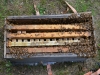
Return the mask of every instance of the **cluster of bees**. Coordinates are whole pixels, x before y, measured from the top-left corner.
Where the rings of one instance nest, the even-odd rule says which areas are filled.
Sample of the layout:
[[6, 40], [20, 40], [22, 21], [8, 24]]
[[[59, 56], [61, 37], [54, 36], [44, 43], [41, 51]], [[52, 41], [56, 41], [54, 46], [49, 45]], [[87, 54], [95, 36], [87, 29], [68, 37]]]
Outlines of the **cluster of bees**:
[[10, 52], [10, 54], [11, 54], [13, 58], [18, 59], [22, 59], [30, 56], [29, 55], [27, 48], [17, 47], [10, 47], [8, 48]]

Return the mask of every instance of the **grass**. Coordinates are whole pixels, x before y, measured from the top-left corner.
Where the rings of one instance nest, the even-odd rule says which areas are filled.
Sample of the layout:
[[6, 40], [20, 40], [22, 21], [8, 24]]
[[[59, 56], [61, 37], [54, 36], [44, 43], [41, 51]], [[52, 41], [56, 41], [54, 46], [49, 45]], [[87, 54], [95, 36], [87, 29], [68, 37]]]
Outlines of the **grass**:
[[[6, 16], [21, 15], [31, 15], [35, 14], [35, 11], [33, 7], [33, 0], [0, 0], [1, 1], [0, 4], [0, 11], [1, 9], [0, 14], [0, 27], [4, 25], [4, 19]], [[95, 11], [95, 7], [94, 9], [90, 1], [92, 0], [85, 1], [87, 0], [75, 0], [75, 4], [73, 1], [71, 4], [78, 12], [82, 12], [91, 11], [94, 16], [96, 15], [98, 11]], [[55, 10], [48, 10], [46, 7], [47, 3], [50, 4], [48, 6], [48, 8], [50, 7], [51, 9], [55, 8], [56, 5], [55, 4], [53, 0], [49, 2], [51, 3], [48, 3], [49, 1], [50, 0], [48, 0], [40, 0], [40, 2], [37, 6], [41, 15], [44, 15], [46, 10], [50, 11], [54, 11], [55, 13]], [[4, 62], [0, 62], [0, 74], [2, 75], [6, 74], [4, 75], [13, 75], [12, 73], [12, 69], [17, 67], [12, 67], [12, 65], [9, 61], [5, 62], [4, 60], [0, 60]], [[61, 67], [53, 69], [52, 70], [56, 71], [55, 74], [56, 75], [66, 75], [70, 74], [70, 71], [69, 73], [68, 68], [62, 68], [65, 67], [60, 65]], [[31, 71], [32, 73], [34, 68], [35, 71], [39, 69], [46, 70], [46, 66], [36, 66], [32, 67], [30, 66], [26, 66], [28, 67], [23, 67], [22, 71], [24, 68], [27, 68], [27, 70], [33, 70]], [[95, 6], [100, 6], [100, 3], [99, 2], [95, 2]], [[98, 52], [98, 58], [100, 61], [100, 49]], [[80, 70], [79, 75], [83, 75], [84, 73], [85, 72], [81, 71]], [[67, 65], [70, 65], [67, 67], [71, 66], [75, 66], [71, 63], [67, 63]], [[98, 21], [98, 25], [100, 25], [100, 21]], [[20, 68], [18, 68], [18, 69], [15, 70], [18, 71], [16, 70], [20, 71]], [[95, 66], [96, 68], [99, 66]], [[61, 1], [56, 1], [58, 2], [62, 1], [60, 0]], [[47, 12], [46, 14], [48, 14]], [[76, 63], [75, 65], [77, 65]], [[1, 74], [2, 73], [4, 74]]]
[[78, 75], [84, 75], [85, 73], [86, 72], [80, 71]]
[[69, 75], [69, 71], [67, 70], [63, 71], [65, 70], [60, 70], [58, 71], [54, 74], [59, 75]]
[[45, 9], [46, 8], [42, 7], [42, 5], [39, 5], [37, 6], [39, 11], [40, 15], [43, 15], [45, 13]]
[[98, 54], [97, 58], [100, 62], [100, 50], [98, 50]]
[[12, 69], [12, 63], [11, 65], [10, 61], [1, 61], [0, 64], [0, 74], [2, 75], [7, 74], [8, 75], [12, 75], [12, 71], [11, 73]]
[[[6, 16], [10, 15], [8, 16], [12, 15], [10, 16], [15, 15], [32, 15], [34, 11], [33, 8], [33, 1], [32, 0], [28, 1], [30, 0], [23, 0], [25, 1], [21, 0], [11, 0], [7, 1], [9, 0], [3, 0], [5, 1], [2, 0], [0, 7], [2, 10], [2, 12], [0, 12], [0, 17], [1, 15], [4, 16], [5, 15]], [[10, 4], [10, 5], [9, 6], [9, 4]]]
[[91, 9], [92, 6], [92, 3], [90, 1], [82, 0], [76, 0], [75, 7], [78, 12], [84, 12], [91, 11], [94, 17], [96, 15], [95, 11], [92, 7]]
[[39, 5], [37, 7], [40, 13], [40, 15], [43, 15], [45, 13], [46, 7], [45, 9], [46, 0], [41, 0]]
[[6, 69], [7, 74], [8, 73], [11, 72], [11, 68], [12, 64], [11, 65], [10, 61], [8, 61], [5, 63]]
[[82, 12], [87, 11], [88, 6], [87, 5], [84, 0], [79, 1], [81, 0], [76, 0], [76, 7], [75, 7], [78, 12]]

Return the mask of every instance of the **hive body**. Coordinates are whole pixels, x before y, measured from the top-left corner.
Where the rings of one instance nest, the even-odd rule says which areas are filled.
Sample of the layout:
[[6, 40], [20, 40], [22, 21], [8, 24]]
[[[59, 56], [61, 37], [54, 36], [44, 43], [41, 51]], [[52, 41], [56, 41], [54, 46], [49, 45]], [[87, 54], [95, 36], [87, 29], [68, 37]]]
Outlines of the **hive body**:
[[[31, 61], [33, 62], [46, 61], [44, 62], [53, 61], [61, 62], [64, 61], [77, 61], [82, 59], [83, 60], [87, 58], [88, 57], [94, 57], [96, 54], [95, 44], [94, 37], [94, 31], [93, 26], [92, 17], [90, 12], [85, 12], [87, 13], [72, 14], [54, 15], [33, 16], [10, 16], [6, 18], [5, 22], [4, 41], [5, 41], [4, 48], [4, 57], [11, 60], [21, 62], [25, 62], [27, 59], [30, 63]], [[18, 60], [21, 59], [23, 60]]]

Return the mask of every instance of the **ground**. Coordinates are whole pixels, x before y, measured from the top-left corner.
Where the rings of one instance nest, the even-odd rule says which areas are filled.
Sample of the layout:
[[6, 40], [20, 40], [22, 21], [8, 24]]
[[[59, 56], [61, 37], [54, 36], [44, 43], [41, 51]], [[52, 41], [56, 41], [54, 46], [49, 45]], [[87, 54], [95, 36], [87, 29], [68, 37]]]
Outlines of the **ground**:
[[[47, 73], [46, 66], [44, 66], [40, 64], [36, 66], [35, 65], [33, 66], [26, 65], [22, 66], [15, 66], [10, 63], [10, 62], [3, 58], [3, 31], [4, 19], [7, 17], [5, 16], [22, 15], [34, 15], [35, 13], [33, 6], [33, 2], [35, 2], [38, 8], [41, 15], [50, 14], [48, 15], [55, 14], [64, 14], [68, 13], [66, 11], [67, 7], [65, 3], [64, 4], [62, 0], [0, 0], [0, 75], [47, 75]], [[88, 59], [84, 62], [77, 62], [57, 63], [53, 65], [52, 66], [53, 75], [82, 75], [90, 70], [94, 68], [98, 68], [98, 65], [95, 63], [100, 61], [100, 52], [97, 48], [98, 51], [97, 52], [98, 55], [94, 58], [90, 58]], [[95, 35], [96, 45], [99, 46], [100, 44], [100, 1], [98, 0], [65, 0], [70, 4], [79, 12], [84, 12], [91, 11], [94, 19], [92, 20], [94, 21]]]

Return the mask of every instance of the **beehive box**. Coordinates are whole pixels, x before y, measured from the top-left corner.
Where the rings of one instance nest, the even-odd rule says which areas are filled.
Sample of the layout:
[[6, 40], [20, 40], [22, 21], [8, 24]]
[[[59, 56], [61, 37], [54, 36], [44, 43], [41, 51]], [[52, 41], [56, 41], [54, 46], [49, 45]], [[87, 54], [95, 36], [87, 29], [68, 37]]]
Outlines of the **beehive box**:
[[[48, 62], [55, 62], [74, 61], [79, 61], [87, 59], [85, 58], [94, 57], [96, 54], [95, 44], [94, 37], [94, 31], [92, 19], [92, 16], [90, 12], [84, 12], [86, 13], [72, 14], [74, 13], [70, 14], [53, 15], [49, 15], [35, 16], [36, 15], [30, 16], [9, 16], [5, 19], [5, 23], [4, 40], [4, 58], [6, 58], [13, 61], [14, 62], [41, 62], [39, 61]], [[23, 60], [20, 60], [21, 59]]]

